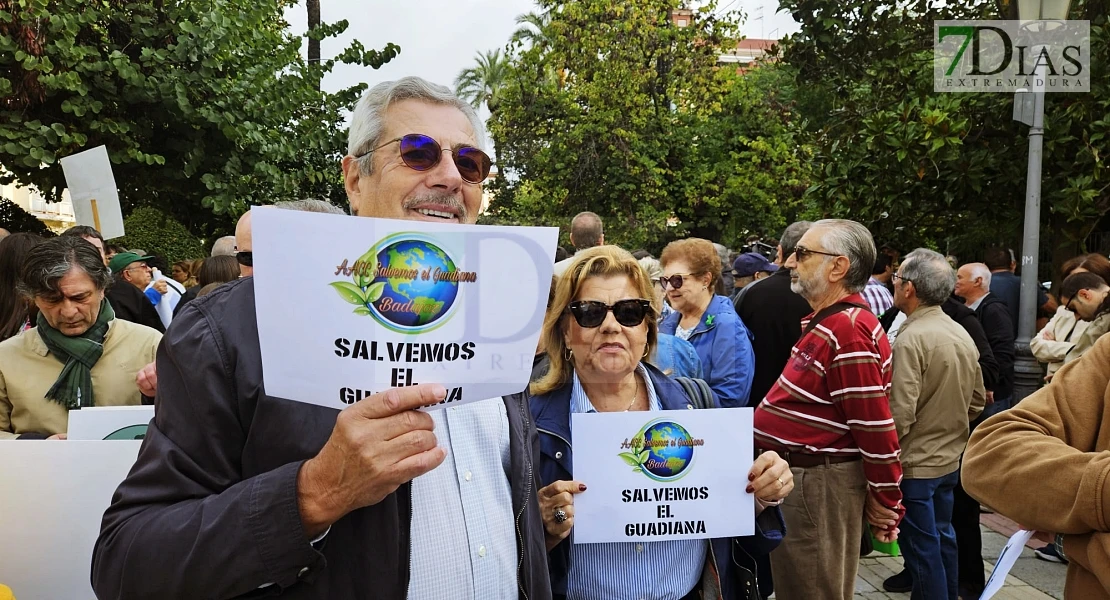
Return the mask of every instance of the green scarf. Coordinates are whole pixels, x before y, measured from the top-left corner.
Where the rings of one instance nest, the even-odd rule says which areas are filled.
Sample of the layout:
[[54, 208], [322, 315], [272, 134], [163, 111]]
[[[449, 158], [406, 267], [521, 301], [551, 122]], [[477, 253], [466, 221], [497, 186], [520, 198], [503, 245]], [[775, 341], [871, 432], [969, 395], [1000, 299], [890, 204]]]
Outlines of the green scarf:
[[90, 371], [103, 354], [103, 343], [111, 321], [116, 317], [107, 299], [103, 299], [97, 320], [83, 335], [72, 337], [66, 336], [48, 324], [41, 312], [37, 319], [37, 332], [53, 356], [65, 365], [45, 397], [71, 409], [94, 406], [94, 397]]

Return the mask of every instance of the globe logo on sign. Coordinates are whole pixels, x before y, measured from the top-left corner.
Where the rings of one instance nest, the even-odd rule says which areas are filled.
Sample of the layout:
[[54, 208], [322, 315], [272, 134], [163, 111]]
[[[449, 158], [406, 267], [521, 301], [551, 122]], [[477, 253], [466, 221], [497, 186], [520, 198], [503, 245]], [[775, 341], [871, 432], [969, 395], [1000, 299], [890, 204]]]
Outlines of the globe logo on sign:
[[336, 274], [351, 275], [352, 281], [339, 281], [330, 284], [343, 299], [355, 305], [355, 314], [370, 316], [388, 329], [402, 333], [415, 333], [432, 330], [443, 324], [450, 315], [458, 297], [460, 283], [476, 281], [476, 274], [459, 270], [454, 261], [440, 246], [418, 234], [397, 234], [374, 246], [349, 267], [346, 259], [337, 267]]
[[675, 481], [687, 473], [694, 459], [694, 447], [703, 444], [704, 440], [694, 439], [682, 425], [666, 419], [657, 419], [645, 425], [631, 440], [628, 451], [619, 453], [620, 458], [633, 467], [634, 472], [639, 472], [656, 481], [665, 482]]

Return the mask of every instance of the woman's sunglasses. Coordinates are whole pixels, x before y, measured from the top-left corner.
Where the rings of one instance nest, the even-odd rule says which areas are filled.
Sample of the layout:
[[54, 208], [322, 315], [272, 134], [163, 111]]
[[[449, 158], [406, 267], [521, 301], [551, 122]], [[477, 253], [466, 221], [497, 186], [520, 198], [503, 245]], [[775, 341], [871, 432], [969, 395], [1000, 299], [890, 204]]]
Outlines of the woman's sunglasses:
[[252, 251], [240, 251], [235, 254], [235, 257], [238, 263], [243, 266], [252, 267], [253, 265], [253, 255]]
[[586, 328], [596, 328], [602, 324], [610, 310], [619, 324], [626, 327], [632, 327], [640, 325], [652, 310], [650, 301], [643, 299], [629, 299], [616, 302], [611, 306], [599, 301], [575, 301], [570, 304], [568, 309], [579, 326]]
[[[417, 171], [430, 170], [438, 165], [444, 150], [436, 140], [424, 134], [409, 134], [389, 141], [373, 149], [355, 157], [359, 159], [395, 142], [400, 142], [400, 157], [405, 165]], [[488, 177], [492, 164], [489, 156], [478, 148], [464, 145], [450, 149], [453, 161], [463, 180], [472, 184], [479, 184]]]
[[672, 289], [681, 289], [685, 278], [694, 274], [686, 273], [683, 274], [675, 274], [669, 277], [661, 277], [657, 280], [665, 291], [669, 285]]

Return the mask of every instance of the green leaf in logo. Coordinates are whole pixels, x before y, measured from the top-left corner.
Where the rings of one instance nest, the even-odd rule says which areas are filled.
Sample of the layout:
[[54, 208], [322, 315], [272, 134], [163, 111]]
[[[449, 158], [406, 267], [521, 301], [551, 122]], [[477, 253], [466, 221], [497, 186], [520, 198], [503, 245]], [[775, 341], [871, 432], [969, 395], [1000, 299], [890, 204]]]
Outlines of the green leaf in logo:
[[647, 462], [649, 455], [649, 450], [645, 450], [639, 454], [638, 457], [639, 464], [643, 464]]
[[376, 302], [383, 294], [386, 282], [379, 282], [370, 285], [366, 290], [366, 302], [371, 303]]
[[638, 459], [637, 455], [627, 452], [623, 452], [617, 455], [629, 465], [634, 467], [638, 467], [641, 463]]
[[643, 469], [640, 467], [638, 466], [633, 468], [633, 471], [637, 473], [643, 473]]
[[366, 289], [373, 280], [378, 269], [377, 257], [373, 247], [355, 261], [359, 267], [353, 275], [354, 283], [361, 289]]
[[362, 315], [367, 316], [371, 315], [371, 311], [365, 306], [359, 306], [354, 309], [354, 314]]
[[344, 300], [352, 304], [361, 306], [366, 304], [366, 300], [364, 299], [362, 290], [358, 287], [348, 282], [341, 281], [328, 284], [333, 287]]

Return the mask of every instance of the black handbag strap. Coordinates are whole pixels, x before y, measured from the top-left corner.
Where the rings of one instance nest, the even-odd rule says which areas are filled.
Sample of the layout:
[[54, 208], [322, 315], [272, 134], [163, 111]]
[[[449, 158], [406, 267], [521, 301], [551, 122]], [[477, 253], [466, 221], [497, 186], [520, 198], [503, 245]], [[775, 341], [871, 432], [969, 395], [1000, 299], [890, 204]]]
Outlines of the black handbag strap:
[[812, 319], [808, 323], [802, 332], [801, 337], [805, 337], [809, 333], [824, 319], [834, 314], [854, 307], [869, 310], [868, 307], [858, 303], [842, 301], [833, 304], [816, 313]]
[[703, 379], [686, 377], [674, 377], [673, 379], [682, 386], [685, 393], [693, 408], [697, 409], [716, 408], [716, 402], [709, 386]]

